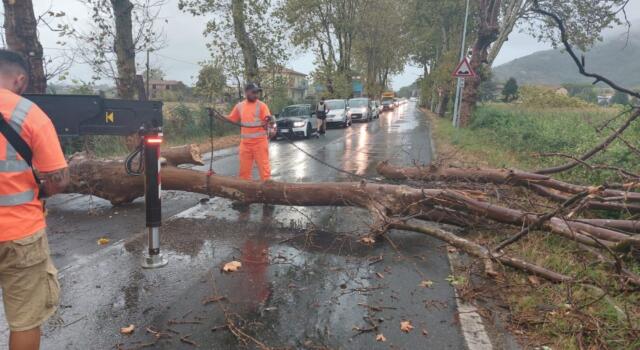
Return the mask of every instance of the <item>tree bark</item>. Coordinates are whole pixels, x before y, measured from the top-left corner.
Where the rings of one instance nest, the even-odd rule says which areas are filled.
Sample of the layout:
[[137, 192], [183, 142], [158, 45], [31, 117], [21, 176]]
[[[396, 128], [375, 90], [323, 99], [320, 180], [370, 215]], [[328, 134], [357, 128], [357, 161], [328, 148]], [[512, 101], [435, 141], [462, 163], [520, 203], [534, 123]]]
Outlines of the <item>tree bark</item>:
[[115, 38], [114, 47], [117, 58], [117, 65], [118, 75], [116, 82], [119, 98], [133, 100], [135, 96], [136, 67], [135, 64], [135, 45], [133, 39], [133, 34], [132, 15], [133, 5], [130, 0], [111, 0], [114, 15], [115, 25]]
[[478, 90], [482, 80], [483, 68], [488, 62], [488, 50], [492, 43], [497, 40], [500, 32], [498, 23], [501, 4], [501, 0], [478, 0], [478, 26], [477, 37], [472, 48], [472, 56], [469, 63], [471, 68], [476, 72], [477, 76], [473, 78], [465, 78], [465, 83], [462, 96], [462, 101], [460, 111], [460, 125], [464, 127], [468, 126], [473, 111], [476, 105], [478, 98]]
[[9, 49], [21, 53], [27, 60], [30, 70], [29, 85], [26, 92], [42, 94], [46, 92], [46, 78], [44, 70], [43, 48], [38, 38], [37, 23], [33, 9], [32, 0], [3, 0], [5, 12], [4, 17], [4, 25], [7, 44]]
[[442, 118], [445, 117], [450, 98], [450, 93], [447, 89], [443, 89], [442, 94], [439, 98], [436, 112], [438, 116]]
[[445, 182], [450, 183], [455, 182], [488, 183], [499, 185], [513, 185], [523, 187], [531, 190], [542, 196], [557, 202], [565, 202], [570, 196], [583, 192], [597, 192], [600, 197], [594, 196], [585, 203], [587, 208], [602, 210], [610, 210], [640, 213], [640, 193], [610, 189], [606, 189], [577, 185], [557, 180], [541, 174], [525, 172], [513, 169], [460, 168], [427, 166], [403, 167], [394, 167], [384, 161], [377, 165], [377, 172], [388, 179], [397, 180], [414, 180], [428, 182]]
[[231, 5], [234, 30], [234, 35], [241, 49], [243, 55], [245, 70], [245, 78], [246, 82], [260, 83], [259, 71], [257, 55], [257, 48], [251, 37], [249, 35], [246, 29], [245, 2], [244, 0], [232, 0]]
[[204, 165], [201, 155], [200, 146], [193, 144], [188, 144], [186, 145], [173, 147], [161, 148], [161, 155], [166, 161], [168, 165], [176, 166], [184, 164], [197, 165]]
[[[504, 207], [474, 198], [463, 191], [440, 189], [419, 189], [401, 185], [375, 184], [360, 182], [316, 183], [286, 183], [271, 181], [263, 182], [247, 181], [232, 177], [213, 175], [194, 170], [165, 166], [161, 171], [163, 189], [184, 191], [222, 197], [246, 203], [260, 203], [297, 206], [352, 206], [368, 209], [374, 219], [375, 227], [383, 232], [390, 217], [415, 217], [426, 220], [461, 223], [460, 217], [466, 216], [503, 223], [519, 227], [538, 221], [540, 215]], [[139, 176], [129, 176], [125, 173], [122, 161], [108, 161], [75, 157], [69, 162], [72, 184], [65, 192], [72, 193], [92, 194], [118, 204], [130, 202], [143, 195], [143, 178]], [[540, 226], [544, 229], [569, 239], [594, 247], [615, 247], [617, 243], [626, 242], [634, 246], [640, 246], [640, 239], [606, 228], [568, 220], [558, 217], [554, 217]], [[596, 237], [601, 241], [597, 242], [592, 237]]]
[[487, 65], [491, 66], [498, 55], [502, 47], [509, 37], [519, 19], [522, 18], [524, 9], [530, 4], [531, 0], [508, 0], [509, 3], [502, 16], [500, 32], [498, 37], [488, 53], [487, 61]]
[[[485, 261], [485, 268], [490, 275], [495, 275], [490, 263], [494, 261], [540, 276], [554, 282], [569, 282], [573, 278], [510, 256], [504, 251], [495, 251], [446, 230], [413, 224], [420, 220], [441, 221], [464, 226], [473, 225], [475, 219], [480, 218], [508, 224], [518, 227], [527, 226], [540, 220], [540, 215], [519, 211], [476, 199], [463, 191], [413, 188], [407, 186], [359, 182], [321, 183], [286, 183], [271, 181], [262, 182], [250, 181], [171, 166], [164, 166], [161, 171], [163, 189], [184, 191], [228, 198], [246, 203], [262, 203], [295, 206], [349, 206], [367, 209], [372, 217], [371, 233], [381, 234], [391, 229], [413, 231], [433, 236]], [[123, 161], [88, 159], [80, 155], [71, 159], [69, 163], [72, 182], [66, 193], [92, 194], [109, 200], [114, 204], [128, 203], [143, 195], [144, 185], [144, 176], [129, 176], [124, 173]], [[592, 247], [623, 252], [640, 247], [640, 238], [603, 227], [607, 222], [587, 222], [571, 220], [560, 217], [552, 217], [539, 228]], [[633, 283], [640, 283], [640, 278], [626, 271], [626, 278]], [[627, 223], [614, 222], [618, 225], [626, 227]]]

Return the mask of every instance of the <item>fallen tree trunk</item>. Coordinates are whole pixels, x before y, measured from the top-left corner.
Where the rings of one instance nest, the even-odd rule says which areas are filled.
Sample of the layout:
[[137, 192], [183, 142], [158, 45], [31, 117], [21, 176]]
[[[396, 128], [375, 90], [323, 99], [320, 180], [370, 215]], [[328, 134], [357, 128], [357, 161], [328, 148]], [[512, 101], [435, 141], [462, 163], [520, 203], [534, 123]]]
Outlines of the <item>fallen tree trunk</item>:
[[185, 145], [172, 147], [163, 147], [161, 150], [161, 155], [166, 161], [168, 165], [177, 166], [183, 164], [200, 165], [204, 165], [201, 155], [201, 151], [199, 146], [195, 144], [189, 144]]
[[[511, 169], [463, 168], [427, 166], [403, 167], [395, 167], [386, 162], [381, 162], [376, 168], [379, 174], [391, 180], [412, 180], [430, 182], [438, 181], [451, 182], [491, 183], [498, 185], [515, 185], [529, 189], [549, 199], [559, 202], [564, 202], [572, 195], [587, 191], [593, 191], [594, 188], [569, 183], [553, 179], [548, 176]], [[599, 196], [591, 198], [587, 203], [587, 207], [593, 209], [625, 211], [636, 213], [640, 213], [640, 193], [610, 189], [599, 190]]]
[[487, 260], [497, 260], [505, 265], [531, 273], [542, 277], [550, 281], [558, 283], [572, 281], [573, 278], [544, 268], [527, 262], [521, 259], [502, 254], [498, 255], [492, 254], [484, 247], [476, 243], [460, 237], [443, 229], [399, 222], [391, 225], [392, 228], [408, 231], [412, 231], [421, 233], [438, 238], [459, 249], [462, 250], [475, 257]]
[[[473, 256], [498, 261], [506, 265], [539, 275], [554, 282], [566, 282], [572, 278], [506, 255], [502, 252], [491, 252], [486, 248], [446, 231], [433, 231], [405, 223], [410, 218], [437, 221], [452, 222], [462, 226], [468, 225], [477, 219], [489, 220], [521, 227], [539, 220], [540, 215], [503, 207], [474, 198], [462, 191], [442, 189], [418, 189], [409, 186], [360, 182], [302, 183], [286, 183], [271, 181], [264, 182], [250, 181], [171, 166], [164, 166], [161, 171], [162, 189], [184, 191], [222, 197], [246, 203], [262, 203], [293, 206], [353, 206], [369, 210], [373, 219], [372, 232], [383, 233], [392, 228], [414, 231], [432, 235], [464, 250]], [[143, 195], [144, 181], [142, 176], [130, 176], [126, 174], [122, 161], [89, 159], [78, 156], [69, 161], [72, 183], [66, 192], [96, 195], [117, 204], [128, 203]], [[595, 224], [603, 224], [566, 220], [561, 217], [551, 217], [540, 228], [592, 247], [610, 249], [640, 247], [640, 239]]]
[[[377, 221], [384, 222], [389, 216], [413, 216], [428, 220], [453, 221], [462, 224], [457, 213], [517, 226], [528, 225], [538, 220], [539, 215], [499, 206], [492, 203], [475, 199], [461, 191], [437, 189], [418, 189], [403, 185], [375, 184], [361, 182], [307, 183], [257, 182], [216, 175], [208, 176], [203, 172], [169, 166], [164, 166], [161, 172], [163, 189], [184, 191], [228, 198], [246, 203], [264, 203], [280, 205], [307, 206], [353, 206], [368, 209]], [[75, 158], [70, 163], [72, 183], [66, 192], [90, 194], [107, 199], [116, 205], [130, 202], [143, 195], [143, 178], [139, 176], [130, 176], [126, 174], [122, 162], [79, 158]], [[598, 247], [602, 244], [613, 247], [618, 242], [627, 241], [631, 236], [607, 228], [554, 217], [545, 223], [542, 227], [555, 233], [587, 245]], [[590, 236], [596, 236], [602, 242], [595, 242]]]

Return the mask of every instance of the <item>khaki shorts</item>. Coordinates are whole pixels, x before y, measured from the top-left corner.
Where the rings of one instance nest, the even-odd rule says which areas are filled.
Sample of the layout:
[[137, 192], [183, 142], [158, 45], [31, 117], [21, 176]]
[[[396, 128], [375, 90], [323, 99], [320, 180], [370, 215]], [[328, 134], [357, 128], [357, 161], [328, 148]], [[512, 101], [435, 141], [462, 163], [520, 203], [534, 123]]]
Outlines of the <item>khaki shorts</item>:
[[57, 277], [57, 271], [49, 256], [49, 248], [45, 230], [41, 230], [32, 235], [22, 239], [0, 243], [0, 285], [2, 289], [5, 313], [11, 331], [25, 331], [38, 327], [56, 311], [59, 300], [59, 283]]

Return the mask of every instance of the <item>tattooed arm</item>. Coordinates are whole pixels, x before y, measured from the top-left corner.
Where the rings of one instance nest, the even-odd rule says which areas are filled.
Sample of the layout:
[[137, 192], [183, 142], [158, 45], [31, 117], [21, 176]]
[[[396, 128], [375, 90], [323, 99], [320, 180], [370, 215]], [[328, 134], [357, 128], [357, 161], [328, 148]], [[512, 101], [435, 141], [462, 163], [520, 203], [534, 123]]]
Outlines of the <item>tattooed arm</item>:
[[51, 172], [47, 172], [39, 174], [41, 181], [40, 187], [43, 194], [48, 197], [62, 192], [66, 188], [70, 182], [70, 176], [68, 167]]

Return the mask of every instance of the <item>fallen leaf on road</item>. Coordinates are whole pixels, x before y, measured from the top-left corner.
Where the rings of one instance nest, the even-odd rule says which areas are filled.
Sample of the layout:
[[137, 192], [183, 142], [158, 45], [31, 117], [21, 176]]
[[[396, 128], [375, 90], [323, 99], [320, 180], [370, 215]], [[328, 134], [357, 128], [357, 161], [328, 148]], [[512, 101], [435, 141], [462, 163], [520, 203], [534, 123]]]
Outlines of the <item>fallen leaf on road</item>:
[[381, 342], [386, 342], [386, 337], [381, 333], [376, 336], [376, 341]]
[[456, 248], [452, 246], [448, 246], [447, 249], [447, 250], [449, 253], [453, 253], [452, 254], [457, 252], [457, 249]]
[[428, 288], [432, 286], [434, 282], [430, 280], [424, 280], [420, 282], [420, 287]]
[[100, 245], [105, 245], [109, 243], [110, 241], [110, 239], [102, 237], [97, 240], [97, 244]]
[[226, 263], [223, 267], [223, 271], [226, 272], [235, 272], [241, 268], [242, 264], [241, 262], [237, 261], [233, 261]]
[[135, 329], [135, 326], [132, 324], [127, 327], [124, 327], [120, 329], [120, 333], [123, 334], [128, 335], [133, 333]]
[[375, 240], [373, 238], [369, 237], [364, 237], [360, 239], [360, 242], [366, 244], [370, 245], [375, 243]]
[[424, 336], [428, 336], [429, 333], [428, 332], [426, 329], [422, 329], [422, 333]]
[[412, 326], [411, 321], [401, 321], [400, 324], [400, 328], [402, 332], [408, 333], [413, 330], [414, 327]]
[[376, 276], [381, 279], [384, 279], [384, 275], [378, 272], [376, 272]]
[[465, 282], [466, 281], [464, 276], [461, 276], [449, 275], [445, 280], [449, 282], [451, 285], [456, 286], [464, 284]]
[[529, 275], [528, 277], [528, 281], [534, 286], [538, 286], [540, 285], [540, 281], [538, 277], [533, 275]]

